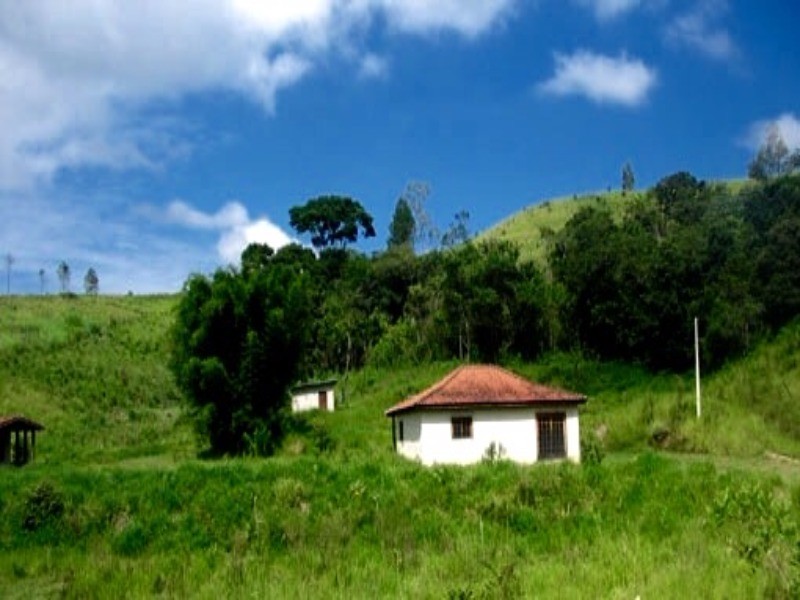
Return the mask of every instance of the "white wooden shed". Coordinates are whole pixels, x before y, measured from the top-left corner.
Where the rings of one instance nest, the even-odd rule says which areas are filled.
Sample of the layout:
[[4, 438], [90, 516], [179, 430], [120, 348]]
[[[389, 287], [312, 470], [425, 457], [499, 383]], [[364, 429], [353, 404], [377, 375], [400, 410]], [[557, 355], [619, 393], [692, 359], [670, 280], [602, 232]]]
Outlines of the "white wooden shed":
[[296, 385], [291, 391], [292, 397], [292, 412], [299, 412], [311, 410], [319, 410], [333, 412], [335, 408], [335, 399], [334, 390], [337, 380], [335, 379], [320, 381], [311, 381]]
[[489, 456], [505, 458], [519, 463], [528, 464], [544, 460], [569, 460], [580, 463], [580, 438], [578, 406], [586, 401], [586, 396], [535, 383], [496, 365], [466, 365], [456, 369], [427, 389], [388, 409], [385, 414], [392, 419], [393, 442], [397, 453], [426, 465], [439, 464], [471, 464]]

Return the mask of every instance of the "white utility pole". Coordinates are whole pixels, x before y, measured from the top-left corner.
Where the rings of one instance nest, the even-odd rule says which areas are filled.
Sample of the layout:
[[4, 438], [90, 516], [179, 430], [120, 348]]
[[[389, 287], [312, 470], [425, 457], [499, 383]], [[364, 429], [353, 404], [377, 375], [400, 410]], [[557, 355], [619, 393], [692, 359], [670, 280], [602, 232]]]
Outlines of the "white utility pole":
[[695, 356], [696, 386], [696, 412], [698, 420], [701, 416], [701, 394], [700, 371], [699, 341], [698, 328], [698, 320], [695, 316], [694, 321]]

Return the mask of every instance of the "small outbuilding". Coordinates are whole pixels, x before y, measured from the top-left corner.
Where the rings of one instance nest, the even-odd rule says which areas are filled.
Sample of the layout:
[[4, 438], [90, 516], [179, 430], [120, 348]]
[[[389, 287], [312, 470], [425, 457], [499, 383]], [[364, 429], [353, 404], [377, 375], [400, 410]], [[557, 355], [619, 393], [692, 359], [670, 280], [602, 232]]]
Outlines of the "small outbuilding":
[[580, 463], [580, 436], [578, 407], [587, 401], [583, 395], [535, 383], [501, 367], [493, 365], [466, 365], [457, 368], [432, 386], [388, 409], [384, 414], [392, 419], [392, 434], [394, 447], [399, 454], [427, 465], [438, 464], [471, 464], [486, 458], [504, 458], [527, 465], [538, 461], [566, 459]]
[[17, 415], [18, 416], [0, 416], [0, 465], [22, 465], [34, 459], [36, 440], [36, 432], [44, 429], [43, 425], [25, 417]]
[[291, 391], [292, 397], [292, 412], [300, 412], [317, 409], [323, 411], [333, 412], [335, 407], [335, 399], [334, 390], [337, 380], [335, 379], [320, 381], [312, 381], [296, 385]]

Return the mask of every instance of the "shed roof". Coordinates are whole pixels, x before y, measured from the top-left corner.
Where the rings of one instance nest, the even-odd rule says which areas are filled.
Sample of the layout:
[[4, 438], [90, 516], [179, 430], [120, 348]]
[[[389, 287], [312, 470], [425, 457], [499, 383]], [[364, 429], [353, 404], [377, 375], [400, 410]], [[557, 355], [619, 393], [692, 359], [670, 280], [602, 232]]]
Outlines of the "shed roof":
[[0, 430], [5, 429], [16, 429], [39, 430], [43, 430], [44, 426], [22, 415], [12, 415], [10, 416], [0, 416]]
[[325, 390], [334, 388], [337, 382], [337, 379], [332, 379], [313, 381], [309, 381], [296, 384], [291, 390], [293, 394], [306, 391], [317, 390]]
[[389, 416], [414, 409], [420, 409], [519, 406], [556, 403], [582, 403], [587, 400], [584, 395], [538, 384], [496, 365], [466, 365], [457, 368], [428, 388], [386, 410], [385, 415]]

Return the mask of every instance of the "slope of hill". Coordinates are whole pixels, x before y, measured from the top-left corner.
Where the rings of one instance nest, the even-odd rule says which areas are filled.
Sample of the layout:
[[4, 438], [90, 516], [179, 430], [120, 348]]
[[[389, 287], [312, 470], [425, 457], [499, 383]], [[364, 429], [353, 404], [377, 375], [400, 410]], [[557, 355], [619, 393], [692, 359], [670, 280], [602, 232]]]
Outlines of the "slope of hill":
[[[608, 210], [615, 219], [621, 219], [626, 205], [633, 199], [645, 195], [647, 190], [634, 191], [624, 196], [619, 190], [609, 191], [542, 200], [526, 207], [477, 235], [476, 240], [497, 239], [511, 241], [519, 246], [521, 259], [525, 261], [532, 261], [542, 267], [546, 262], [546, 246], [542, 237], [542, 232], [551, 231], [555, 233], [561, 230], [573, 215], [583, 207], [593, 207]], [[747, 180], [732, 179], [710, 182], [724, 187], [731, 193], [737, 193], [747, 184]]]
[[194, 452], [189, 426], [180, 420], [179, 394], [168, 369], [168, 349], [167, 338], [175, 297], [48, 297], [13, 297], [0, 299], [0, 414], [24, 414], [44, 424], [47, 430], [40, 436], [38, 454], [43, 462], [97, 462], [114, 461], [126, 456], [141, 456], [174, 451], [181, 454]]
[[47, 597], [416, 597], [499, 598], [537, 596], [674, 598], [675, 590], [691, 589], [698, 597], [792, 597], [800, 587], [796, 537], [800, 521], [800, 470], [790, 461], [787, 478], [759, 472], [740, 460], [717, 468], [707, 457], [693, 462], [647, 451], [653, 429], [663, 420], [676, 448], [759, 458], [765, 450], [798, 456], [793, 400], [800, 391], [800, 323], [740, 363], [731, 365], [707, 382], [707, 419], [693, 426], [689, 378], [651, 375], [638, 368], [561, 356], [513, 367], [527, 375], [589, 393], [583, 430], [605, 429], [608, 448], [628, 451], [598, 465], [544, 465], [531, 469], [504, 463], [487, 463], [469, 468], [425, 468], [392, 455], [390, 426], [382, 410], [445, 374], [454, 363], [439, 363], [392, 370], [363, 369], [340, 382], [345, 402], [334, 412], [299, 418], [279, 455], [270, 459], [198, 460], [196, 441], [181, 414], [179, 396], [167, 369], [167, 332], [176, 298], [13, 298], [0, 300], [0, 412], [23, 412], [46, 423], [36, 462], [22, 469], [4, 469], [0, 482], [0, 598]]
[[481, 240], [497, 239], [511, 241], [519, 246], [521, 259], [525, 261], [532, 261], [541, 266], [545, 263], [546, 249], [542, 236], [542, 231], [558, 232], [579, 209], [590, 206], [607, 209], [615, 216], [621, 217], [624, 206], [631, 196], [624, 196], [618, 191], [609, 192], [544, 200], [531, 205], [512, 215], [479, 234], [476, 239]]

